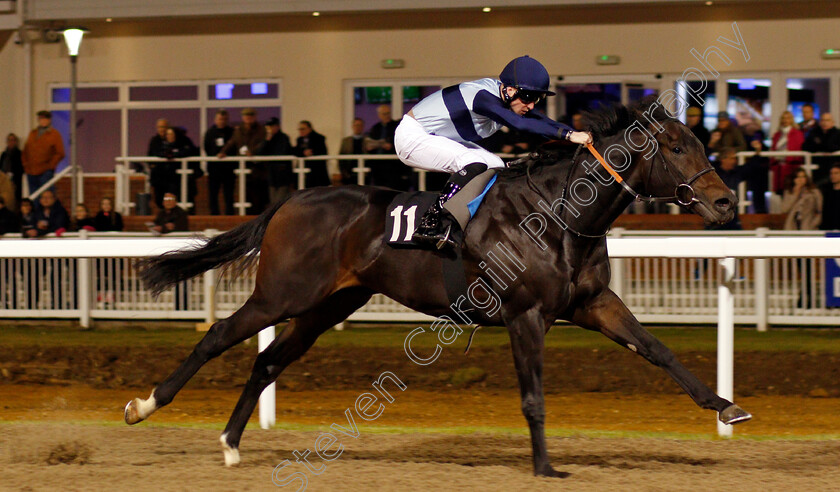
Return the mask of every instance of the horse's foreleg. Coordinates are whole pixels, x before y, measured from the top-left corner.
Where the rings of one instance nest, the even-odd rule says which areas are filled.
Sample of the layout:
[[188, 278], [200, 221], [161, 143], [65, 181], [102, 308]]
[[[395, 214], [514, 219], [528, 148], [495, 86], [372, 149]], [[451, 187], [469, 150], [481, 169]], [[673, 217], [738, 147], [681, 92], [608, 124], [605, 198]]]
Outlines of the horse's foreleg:
[[542, 380], [544, 340], [547, 324], [543, 318], [535, 309], [519, 315], [506, 323], [509, 331], [516, 370], [520, 386], [522, 410], [530, 429], [535, 476], [567, 477], [568, 473], [556, 471], [552, 468], [548, 457], [544, 426], [545, 418], [545, 407]]
[[224, 452], [226, 465], [230, 466], [239, 463], [239, 443], [245, 427], [255, 408], [262, 391], [278, 377], [285, 368], [304, 354], [324, 331], [341, 322], [370, 299], [371, 293], [367, 288], [350, 288], [335, 293], [321, 304], [300, 317], [292, 319], [284, 331], [263, 351], [257, 357], [251, 375], [220, 439]]
[[719, 418], [723, 423], [732, 424], [749, 420], [751, 415], [729, 401], [720, 397], [678, 361], [673, 353], [660, 341], [646, 330], [641, 325], [621, 300], [610, 289], [606, 290], [576, 310], [571, 321], [583, 328], [598, 331], [619, 344], [639, 354], [655, 365], [664, 369], [686, 392], [702, 408], [716, 410], [719, 414]]
[[279, 318], [275, 310], [269, 302], [256, 300], [252, 296], [238, 311], [228, 318], [214, 323], [186, 360], [167, 378], [153, 390], [149, 398], [145, 400], [138, 398], [131, 401], [125, 406], [124, 417], [127, 424], [135, 424], [147, 418], [155, 411], [171, 402], [175, 395], [204, 364], [231, 347], [252, 336], [267, 326], [274, 324]]

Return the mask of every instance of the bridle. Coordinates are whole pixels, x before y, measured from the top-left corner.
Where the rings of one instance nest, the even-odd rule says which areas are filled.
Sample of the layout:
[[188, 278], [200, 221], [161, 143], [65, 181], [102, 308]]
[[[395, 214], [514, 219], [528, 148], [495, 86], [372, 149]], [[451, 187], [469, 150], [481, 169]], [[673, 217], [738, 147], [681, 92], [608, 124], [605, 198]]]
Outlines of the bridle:
[[[643, 195], [635, 191], [601, 155], [589, 142], [586, 147], [595, 158], [622, 187], [626, 191], [632, 195], [635, 201], [649, 203], [676, 203], [682, 206], [687, 207], [700, 202], [696, 197], [696, 193], [692, 184], [704, 175], [715, 170], [711, 165], [701, 170], [685, 181], [681, 181], [669, 168], [660, 150], [654, 157], [660, 159], [666, 172], [673, 178], [676, 183], [674, 195], [658, 197]], [[579, 146], [573, 157], [560, 199], [560, 208], [557, 213], [558, 217], [562, 212], [572, 173], [575, 167], [577, 158], [583, 146]], [[595, 239], [605, 237], [609, 232], [609, 228], [599, 235], [589, 235], [576, 230], [564, 222], [565, 229], [578, 237]], [[531, 182], [529, 166], [527, 170], [529, 187], [544, 199], [548, 201]], [[649, 183], [653, 170], [654, 162], [651, 162], [647, 180]]]

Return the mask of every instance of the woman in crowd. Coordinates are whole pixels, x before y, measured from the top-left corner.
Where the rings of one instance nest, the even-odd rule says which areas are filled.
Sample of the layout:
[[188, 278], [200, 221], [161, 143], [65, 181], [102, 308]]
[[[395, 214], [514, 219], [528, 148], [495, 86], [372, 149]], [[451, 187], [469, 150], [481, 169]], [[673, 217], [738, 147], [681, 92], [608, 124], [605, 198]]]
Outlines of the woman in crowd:
[[100, 209], [96, 216], [95, 216], [93, 225], [97, 231], [123, 231], [123, 222], [121, 214], [113, 210], [112, 199], [105, 197], [100, 200]]
[[[790, 111], [784, 111], [781, 116], [778, 130], [773, 134], [771, 149], [773, 151], [801, 151], [804, 140], [804, 135], [796, 126], [793, 115]], [[802, 157], [788, 157], [778, 160], [774, 159], [771, 165], [774, 175], [773, 191], [778, 191], [782, 189], [784, 183], [787, 183], [788, 177], [796, 171], [802, 163]]]
[[821, 221], [822, 209], [822, 196], [807, 174], [804, 169], [797, 169], [794, 175], [790, 178], [783, 195], [782, 212], [787, 214], [784, 226], [784, 230], [816, 230]]
[[37, 218], [33, 209], [33, 205], [31, 200], [27, 198], [22, 198], [19, 209], [21, 229], [20, 231], [24, 237], [31, 237], [32, 235], [30, 231], [37, 231]]
[[93, 218], [89, 216], [89, 212], [87, 208], [84, 204], [80, 203], [75, 206], [73, 221], [71, 223], [71, 231], [77, 232], [83, 229], [89, 231], [94, 231], [96, 230]]

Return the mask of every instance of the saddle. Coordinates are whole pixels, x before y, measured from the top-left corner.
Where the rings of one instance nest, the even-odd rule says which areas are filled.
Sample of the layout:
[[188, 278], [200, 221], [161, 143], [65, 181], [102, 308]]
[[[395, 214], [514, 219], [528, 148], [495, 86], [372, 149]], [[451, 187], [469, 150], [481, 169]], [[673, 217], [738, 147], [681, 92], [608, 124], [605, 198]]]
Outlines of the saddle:
[[[416, 192], [404, 192], [396, 195], [386, 209], [386, 222], [383, 237], [384, 242], [391, 247], [421, 249], [435, 249], [430, 245], [413, 243], [412, 235], [416, 229], [420, 219], [426, 212], [438, 199], [438, 192]], [[460, 224], [461, 231], [465, 231], [468, 221], [476, 213], [486, 194], [496, 181], [495, 171], [491, 170], [485, 172], [484, 186], [473, 189], [465, 187], [458, 194], [466, 194], [459, 202], [467, 202], [458, 209], [449, 208], [449, 202], [444, 206]], [[472, 181], [478, 181], [484, 175], [480, 175]]]

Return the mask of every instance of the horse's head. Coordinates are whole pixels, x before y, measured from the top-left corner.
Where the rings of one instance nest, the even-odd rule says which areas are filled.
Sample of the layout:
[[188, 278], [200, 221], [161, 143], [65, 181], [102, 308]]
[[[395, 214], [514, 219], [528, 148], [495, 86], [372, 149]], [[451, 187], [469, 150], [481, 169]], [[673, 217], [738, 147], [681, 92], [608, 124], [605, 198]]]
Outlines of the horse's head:
[[655, 98], [651, 97], [627, 107], [617, 105], [587, 114], [584, 119], [596, 140], [603, 140], [603, 147], [621, 147], [622, 151], [605, 157], [610, 161], [622, 153], [630, 158], [624, 166], [614, 163], [617, 170], [627, 169], [625, 180], [640, 199], [648, 201], [668, 201], [676, 203], [703, 217], [706, 223], [727, 223], [734, 217], [737, 198], [712, 169], [704, 151], [704, 147], [688, 128], [668, 113]]
[[674, 118], [665, 118], [659, 121], [649, 122], [648, 129], [655, 139], [657, 146], [656, 154], [647, 160], [646, 171], [648, 175], [644, 185], [645, 193], [651, 196], [675, 196], [677, 204], [701, 216], [707, 224], [714, 223], [723, 224], [733, 220], [737, 203], [737, 197], [713, 170], [705, 154], [704, 146], [684, 124]]

